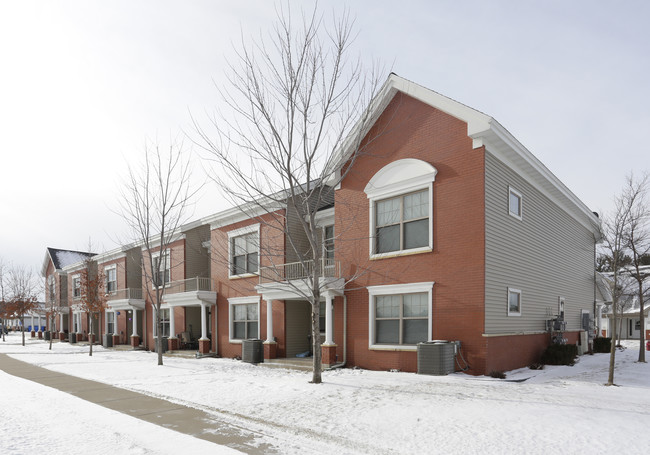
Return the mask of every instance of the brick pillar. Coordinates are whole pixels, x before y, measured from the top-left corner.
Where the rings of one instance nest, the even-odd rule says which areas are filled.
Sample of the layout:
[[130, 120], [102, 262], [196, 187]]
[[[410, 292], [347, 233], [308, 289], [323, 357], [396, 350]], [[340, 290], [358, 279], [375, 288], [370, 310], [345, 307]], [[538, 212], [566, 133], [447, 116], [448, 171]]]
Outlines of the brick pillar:
[[112, 345], [115, 346], [120, 344], [120, 336], [116, 334], [113, 334], [112, 337]]
[[179, 348], [179, 342], [178, 338], [174, 337], [170, 337], [169, 339], [168, 337], [168, 350], [172, 351], [174, 350], [178, 350]]
[[76, 338], [77, 342], [79, 342], [83, 341], [83, 334], [81, 333], [76, 333]]
[[135, 335], [132, 335], [131, 338], [131, 345], [134, 349], [138, 347], [140, 341], [139, 336]]
[[322, 358], [321, 362], [324, 366], [328, 367], [336, 363], [336, 351], [337, 345], [333, 344], [328, 345], [321, 345], [322, 353]]
[[38, 333], [38, 338], [41, 339], [43, 338], [43, 333], [44, 332], [40, 331]]
[[63, 341], [66, 340], [66, 334], [63, 332], [59, 332], [59, 341]]
[[33, 329], [31, 332], [31, 337], [34, 338], [35, 338], [36, 333]]
[[211, 341], [208, 339], [199, 339], [199, 352], [202, 354], [208, 354], [210, 351], [210, 347]]
[[275, 359], [277, 356], [277, 342], [264, 341], [263, 345], [264, 353], [264, 359]]

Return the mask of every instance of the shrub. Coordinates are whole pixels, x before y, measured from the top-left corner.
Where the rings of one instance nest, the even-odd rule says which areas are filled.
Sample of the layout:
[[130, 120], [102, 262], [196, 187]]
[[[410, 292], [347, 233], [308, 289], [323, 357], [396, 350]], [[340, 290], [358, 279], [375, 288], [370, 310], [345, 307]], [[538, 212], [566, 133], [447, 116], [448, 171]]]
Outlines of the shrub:
[[490, 377], [500, 379], [505, 379], [506, 377], [505, 373], [501, 371], [492, 370], [489, 374]]
[[594, 352], [599, 353], [609, 353], [611, 349], [611, 337], [599, 337], [594, 339], [593, 348]]
[[529, 365], [529, 369], [534, 370], [540, 370], [544, 369], [544, 364], [542, 363], [533, 363]]
[[541, 359], [541, 363], [548, 365], [573, 365], [577, 356], [577, 345], [570, 344], [564, 345], [556, 344], [552, 344], [543, 352]]

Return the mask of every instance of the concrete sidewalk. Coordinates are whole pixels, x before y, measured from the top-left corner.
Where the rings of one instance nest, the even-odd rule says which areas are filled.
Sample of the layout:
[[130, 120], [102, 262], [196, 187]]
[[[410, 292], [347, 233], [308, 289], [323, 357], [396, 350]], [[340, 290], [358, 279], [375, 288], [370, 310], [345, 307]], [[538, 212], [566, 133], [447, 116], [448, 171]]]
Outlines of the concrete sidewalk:
[[93, 381], [55, 372], [14, 359], [5, 354], [0, 354], [0, 369], [11, 375], [29, 380], [70, 394], [96, 404], [154, 424], [221, 445], [230, 447], [249, 454], [260, 454], [279, 453], [278, 449], [267, 444], [260, 444], [255, 441], [255, 434], [245, 429], [228, 424], [203, 411], [124, 389]]

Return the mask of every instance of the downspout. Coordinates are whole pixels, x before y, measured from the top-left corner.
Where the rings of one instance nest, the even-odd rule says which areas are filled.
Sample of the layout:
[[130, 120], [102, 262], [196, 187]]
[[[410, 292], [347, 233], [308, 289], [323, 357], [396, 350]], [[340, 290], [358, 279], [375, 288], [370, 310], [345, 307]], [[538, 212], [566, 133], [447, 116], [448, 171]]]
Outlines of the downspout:
[[342, 362], [330, 366], [327, 370], [328, 371], [344, 367], [346, 365], [347, 357], [347, 296], [343, 295], [343, 306], [344, 304], [343, 313], [343, 358]]
[[593, 280], [593, 310], [594, 326], [595, 330], [594, 331], [593, 338], [598, 338], [601, 331], [600, 325], [600, 321], [597, 317], [597, 272], [596, 268], [597, 262], [596, 243], [596, 239], [594, 236], [594, 244], [593, 267], [594, 271]]

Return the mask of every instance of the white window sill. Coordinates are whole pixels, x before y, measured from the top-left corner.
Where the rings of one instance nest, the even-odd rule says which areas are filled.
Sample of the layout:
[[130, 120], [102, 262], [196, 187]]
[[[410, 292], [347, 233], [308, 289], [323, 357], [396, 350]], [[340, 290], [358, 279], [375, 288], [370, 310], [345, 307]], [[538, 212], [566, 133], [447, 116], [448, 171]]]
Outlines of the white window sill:
[[417, 351], [417, 346], [413, 345], [390, 345], [377, 344], [373, 345], [369, 345], [369, 350], [384, 351]]
[[233, 275], [229, 275], [229, 279], [237, 279], [254, 277], [258, 276], [257, 274], [253, 273], [245, 273], [243, 274]]
[[241, 339], [229, 339], [229, 343], [232, 344], [242, 344], [243, 340]]
[[432, 247], [426, 246], [427, 247], [422, 247], [406, 250], [396, 251], [384, 253], [372, 254], [370, 256], [370, 260], [375, 260], [396, 257], [412, 255], [416, 254], [429, 253], [433, 251]]

